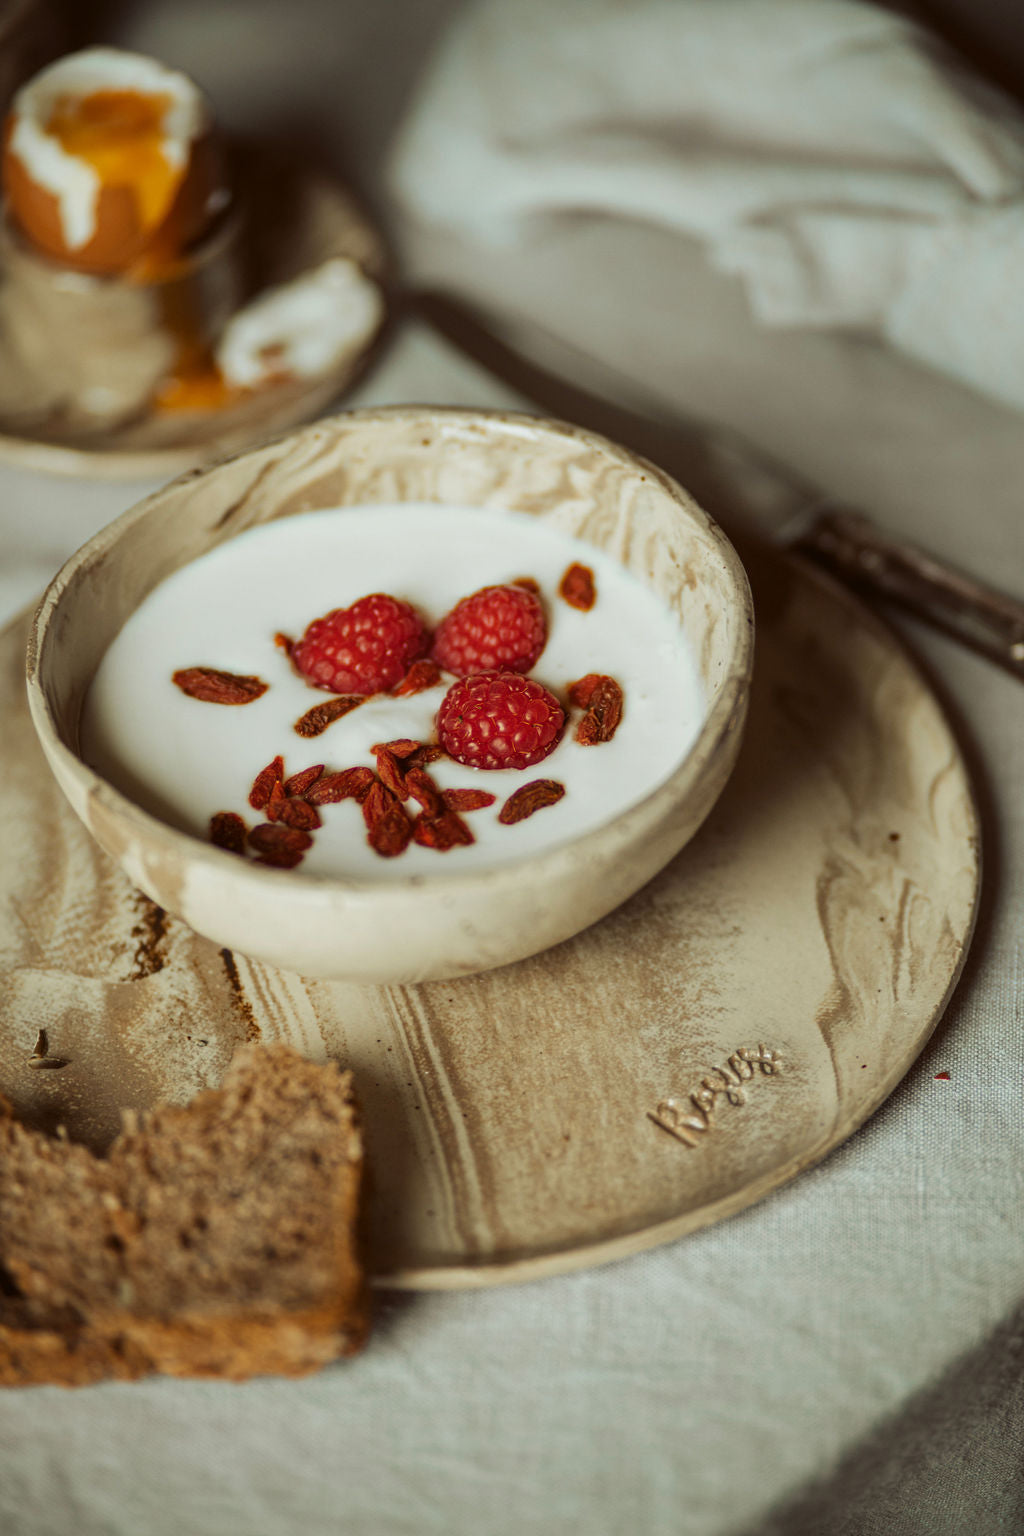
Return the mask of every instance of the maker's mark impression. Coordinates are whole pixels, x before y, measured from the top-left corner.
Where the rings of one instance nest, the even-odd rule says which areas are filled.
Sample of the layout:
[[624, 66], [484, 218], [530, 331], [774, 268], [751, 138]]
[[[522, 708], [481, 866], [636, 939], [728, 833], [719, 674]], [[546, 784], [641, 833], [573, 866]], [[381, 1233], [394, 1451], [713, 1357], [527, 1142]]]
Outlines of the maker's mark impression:
[[747, 1089], [743, 1086], [757, 1075], [774, 1076], [781, 1073], [781, 1059], [776, 1049], [759, 1043], [756, 1048], [741, 1047], [730, 1055], [725, 1065], [714, 1068], [684, 1100], [671, 1097], [661, 1100], [653, 1111], [646, 1112], [651, 1121], [690, 1149], [696, 1147], [701, 1137], [713, 1127], [717, 1099], [723, 1095], [730, 1105], [741, 1106], [747, 1101]]

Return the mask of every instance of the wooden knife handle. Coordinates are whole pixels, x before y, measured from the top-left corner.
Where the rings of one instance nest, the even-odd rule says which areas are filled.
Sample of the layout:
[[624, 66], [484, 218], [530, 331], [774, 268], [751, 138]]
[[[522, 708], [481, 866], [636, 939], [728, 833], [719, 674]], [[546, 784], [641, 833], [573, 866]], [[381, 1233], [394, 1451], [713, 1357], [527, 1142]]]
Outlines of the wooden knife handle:
[[1024, 602], [987, 586], [914, 545], [886, 536], [872, 520], [860, 512], [838, 508], [821, 511], [792, 546], [865, 592], [888, 599], [993, 660], [1024, 682]]

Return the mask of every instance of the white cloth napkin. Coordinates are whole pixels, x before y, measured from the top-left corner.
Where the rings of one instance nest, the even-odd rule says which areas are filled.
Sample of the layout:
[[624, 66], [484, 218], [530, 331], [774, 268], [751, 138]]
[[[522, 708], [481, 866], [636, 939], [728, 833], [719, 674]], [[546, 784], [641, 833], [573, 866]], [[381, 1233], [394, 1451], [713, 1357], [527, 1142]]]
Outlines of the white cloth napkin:
[[853, 0], [576, 0], [553, 7], [544, 0], [478, 0], [463, 13], [429, 71], [393, 161], [393, 187], [405, 213], [492, 246], [529, 248], [539, 222], [594, 214], [637, 221], [700, 240], [714, 266], [741, 279], [757, 320], [768, 326], [841, 328], [884, 340], [914, 358], [1018, 407], [1024, 406], [1024, 305], [1020, 301], [1020, 253], [1024, 248], [1024, 119], [1009, 101], [959, 68], [907, 20]]

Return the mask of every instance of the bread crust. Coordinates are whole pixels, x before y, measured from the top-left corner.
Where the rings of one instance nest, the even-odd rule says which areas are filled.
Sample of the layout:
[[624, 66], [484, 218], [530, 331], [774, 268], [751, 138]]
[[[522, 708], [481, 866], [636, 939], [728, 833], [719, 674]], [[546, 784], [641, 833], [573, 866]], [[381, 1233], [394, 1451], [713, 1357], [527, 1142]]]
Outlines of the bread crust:
[[0, 1386], [49, 1384], [73, 1387], [108, 1380], [133, 1380], [154, 1374], [239, 1381], [262, 1375], [297, 1377], [312, 1374], [337, 1359], [354, 1354], [364, 1345], [369, 1326], [368, 1311], [341, 1304], [293, 1311], [225, 1315], [219, 1318], [197, 1312], [167, 1319], [111, 1314], [99, 1320], [51, 1326], [28, 1319], [0, 1321]]
[[[83, 1170], [105, 1180], [98, 1200], [111, 1209], [117, 1202], [121, 1231], [132, 1232], [145, 1227], [144, 1204], [155, 1192], [116, 1177], [120, 1165], [130, 1168], [134, 1180], [156, 1137], [187, 1138], [194, 1127], [214, 1127], [273, 1073], [288, 1091], [281, 1099], [298, 1126], [307, 1087], [320, 1112], [331, 1106], [330, 1142], [323, 1136], [324, 1158], [336, 1162], [316, 1175], [325, 1204], [318, 1250], [309, 1264], [308, 1296], [283, 1302], [273, 1296], [274, 1260], [268, 1258], [266, 1294], [243, 1298], [198, 1296], [196, 1303], [161, 1309], [127, 1283], [130, 1300], [120, 1307], [99, 1293], [91, 1306], [82, 1296], [70, 1299], [49, 1275], [0, 1223], [0, 1385], [53, 1384], [72, 1387], [109, 1379], [130, 1380], [153, 1374], [239, 1381], [266, 1374], [300, 1377], [361, 1349], [370, 1328], [368, 1290], [360, 1259], [357, 1236], [362, 1175], [362, 1143], [350, 1077], [331, 1064], [315, 1067], [285, 1046], [245, 1046], [234, 1057], [223, 1088], [200, 1094], [187, 1109], [163, 1105], [118, 1138], [106, 1160], [60, 1143], [16, 1124], [11, 1106], [0, 1096], [0, 1142], [18, 1149], [21, 1179], [34, 1151], [49, 1171], [65, 1156], [80, 1179]], [[133, 1248], [129, 1236], [123, 1261], [126, 1275], [132, 1275]], [[94, 1242], [101, 1247], [110, 1237], [97, 1221]], [[3, 1173], [0, 1168], [0, 1218], [5, 1211]], [[272, 1246], [276, 1234], [270, 1224], [265, 1237]], [[308, 1154], [308, 1116], [302, 1150]], [[8, 1223], [18, 1205], [8, 1201]], [[216, 1194], [216, 1170], [211, 1170], [211, 1189]], [[275, 1129], [287, 1138], [288, 1122]]]

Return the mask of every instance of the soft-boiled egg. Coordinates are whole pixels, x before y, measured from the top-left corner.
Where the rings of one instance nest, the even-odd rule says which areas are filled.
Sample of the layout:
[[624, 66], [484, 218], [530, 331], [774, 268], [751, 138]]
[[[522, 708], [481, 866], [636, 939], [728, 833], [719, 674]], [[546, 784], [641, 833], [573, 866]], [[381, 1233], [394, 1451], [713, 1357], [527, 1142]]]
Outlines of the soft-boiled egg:
[[208, 102], [190, 78], [147, 57], [109, 48], [92, 48], [60, 59], [36, 75], [14, 97], [4, 132], [3, 183], [8, 216], [35, 248], [61, 264], [96, 273], [159, 277], [208, 229], [230, 200], [219, 141]]

